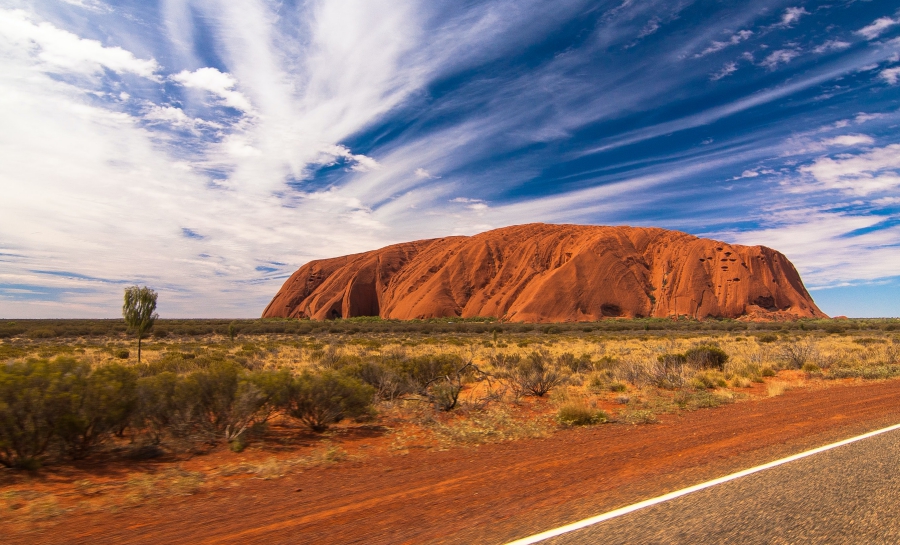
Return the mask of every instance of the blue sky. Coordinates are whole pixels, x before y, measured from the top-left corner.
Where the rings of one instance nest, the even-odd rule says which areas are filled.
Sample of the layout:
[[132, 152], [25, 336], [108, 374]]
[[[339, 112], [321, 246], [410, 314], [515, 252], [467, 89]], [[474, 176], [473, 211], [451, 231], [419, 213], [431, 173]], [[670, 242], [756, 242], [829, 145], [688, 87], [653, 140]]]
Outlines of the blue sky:
[[269, 1], [181, 0], [113, 2], [98, 0], [0, 1], [0, 317], [118, 317], [123, 287], [138, 282], [158, 289], [163, 317], [256, 317], [287, 276], [307, 260], [363, 251], [406, 240], [476, 232], [526, 222], [654, 225], [737, 243], [770, 245], [791, 257], [823, 311], [835, 316], [899, 316], [900, 305], [900, 2], [851, 0], [829, 1], [489, 1], [389, 0]]

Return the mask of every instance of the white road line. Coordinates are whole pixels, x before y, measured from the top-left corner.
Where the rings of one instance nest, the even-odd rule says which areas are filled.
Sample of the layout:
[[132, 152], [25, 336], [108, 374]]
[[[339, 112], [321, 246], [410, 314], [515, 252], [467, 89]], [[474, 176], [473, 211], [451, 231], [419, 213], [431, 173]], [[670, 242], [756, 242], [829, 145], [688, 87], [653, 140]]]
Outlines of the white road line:
[[888, 432], [900, 429], [900, 423], [888, 427], [803, 452], [706, 482], [627, 506], [599, 515], [511, 542], [506, 545], [527, 545], [532, 544], [591, 526], [638, 510], [661, 503], [752, 474], [759, 472], [845, 445]]

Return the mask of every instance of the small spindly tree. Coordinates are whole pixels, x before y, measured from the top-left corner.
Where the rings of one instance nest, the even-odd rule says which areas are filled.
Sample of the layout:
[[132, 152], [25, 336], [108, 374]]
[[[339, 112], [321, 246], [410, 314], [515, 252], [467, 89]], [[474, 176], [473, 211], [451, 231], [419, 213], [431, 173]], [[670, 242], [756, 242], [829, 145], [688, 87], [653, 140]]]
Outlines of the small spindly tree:
[[138, 361], [140, 364], [141, 354], [141, 342], [148, 334], [158, 316], [155, 312], [157, 297], [157, 292], [147, 287], [132, 286], [125, 289], [123, 309], [123, 316], [128, 327], [136, 333], [138, 338]]

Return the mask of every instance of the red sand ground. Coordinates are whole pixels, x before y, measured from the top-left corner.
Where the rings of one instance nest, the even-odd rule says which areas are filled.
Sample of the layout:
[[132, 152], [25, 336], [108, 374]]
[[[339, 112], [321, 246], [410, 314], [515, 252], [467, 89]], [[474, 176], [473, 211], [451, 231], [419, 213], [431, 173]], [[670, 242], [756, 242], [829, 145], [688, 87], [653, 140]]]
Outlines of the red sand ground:
[[[274, 480], [242, 479], [239, 487], [226, 487], [189, 496], [167, 497], [148, 505], [108, 513], [74, 514], [27, 528], [6, 518], [0, 522], [4, 543], [113, 543], [368, 543], [501, 543], [815, 446], [900, 421], [900, 380], [875, 383], [839, 385], [830, 388], [793, 390], [777, 397], [662, 417], [659, 424], [637, 426], [609, 425], [561, 431], [550, 437], [443, 451], [414, 449], [406, 456], [373, 455], [361, 460], [315, 467]], [[195, 464], [216, 464], [215, 456], [195, 458]]]

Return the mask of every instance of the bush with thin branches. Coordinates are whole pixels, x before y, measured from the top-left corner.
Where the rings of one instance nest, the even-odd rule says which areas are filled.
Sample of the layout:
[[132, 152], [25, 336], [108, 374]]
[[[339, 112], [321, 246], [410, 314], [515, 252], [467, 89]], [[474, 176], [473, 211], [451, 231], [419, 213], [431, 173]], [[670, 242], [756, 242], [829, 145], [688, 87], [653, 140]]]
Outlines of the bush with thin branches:
[[544, 396], [563, 381], [563, 376], [552, 364], [551, 355], [545, 350], [531, 352], [527, 358], [520, 362], [510, 376], [513, 389], [522, 393], [539, 397]]
[[778, 353], [779, 358], [790, 367], [796, 369], [801, 369], [805, 364], [810, 363], [818, 356], [818, 352], [814, 344], [807, 339], [802, 340], [795, 340], [783, 343], [779, 348]]

